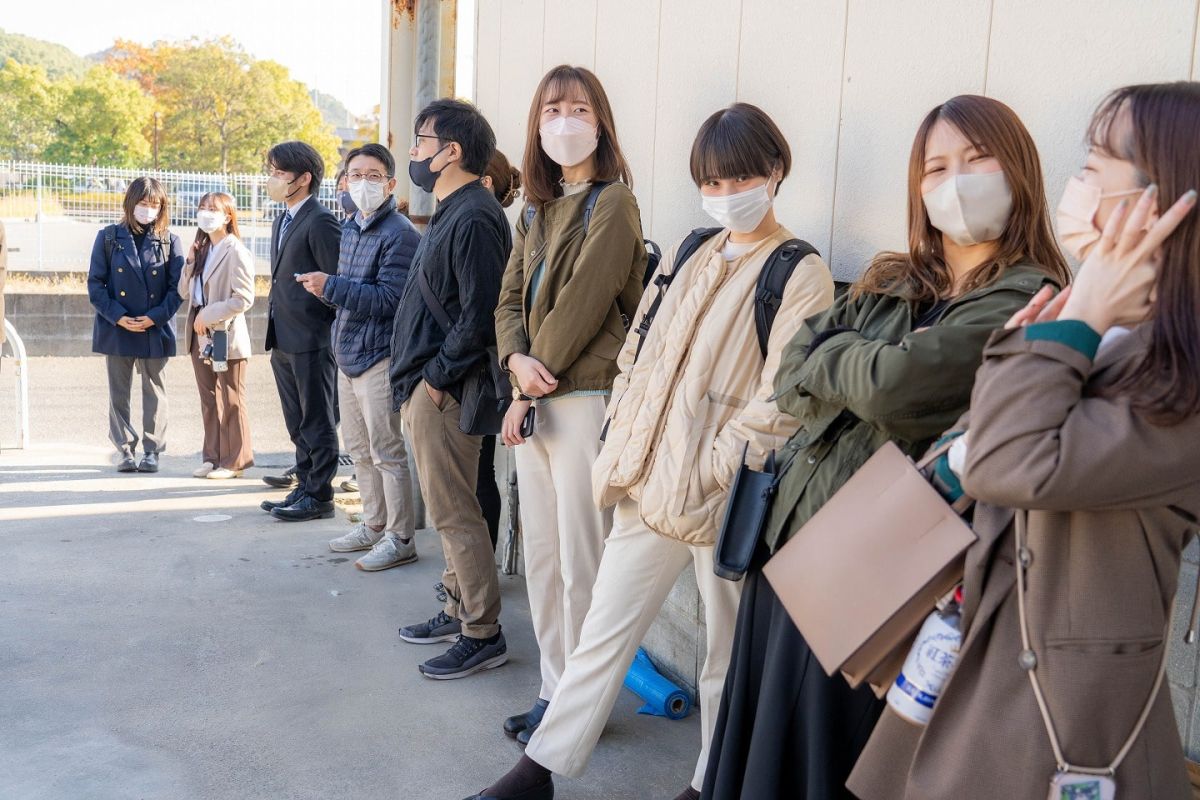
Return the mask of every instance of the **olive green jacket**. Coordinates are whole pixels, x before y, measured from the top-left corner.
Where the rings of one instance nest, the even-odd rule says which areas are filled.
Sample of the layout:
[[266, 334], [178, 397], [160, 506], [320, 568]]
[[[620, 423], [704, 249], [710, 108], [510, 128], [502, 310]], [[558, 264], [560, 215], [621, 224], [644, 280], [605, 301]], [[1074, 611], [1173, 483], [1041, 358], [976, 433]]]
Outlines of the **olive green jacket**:
[[801, 420], [801, 429], [788, 441], [779, 457], [783, 472], [765, 529], [765, 542], [773, 553], [821, 507], [877, 449], [890, 439], [911, 456], [924, 450], [933, 438], [951, 427], [967, 407], [986, 341], [1050, 279], [1045, 271], [1031, 265], [1015, 265], [989, 286], [968, 293], [950, 302], [936, 321], [923, 330], [913, 330], [917, 319], [913, 305], [900, 296], [875, 294], [853, 299], [846, 293], [829, 310], [806, 321], [786, 349], [775, 382], [778, 407]]
[[[503, 279], [495, 316], [498, 354], [502, 366], [514, 352], [529, 355], [540, 361], [559, 381], [551, 397], [584, 390], [609, 390], [618, 371], [616, 362], [643, 291], [642, 282], [647, 261], [638, 208], [632, 191], [622, 183], [613, 183], [602, 190], [593, 209], [586, 238], [583, 233], [582, 214], [588, 191], [556, 199], [544, 205], [527, 230], [523, 217], [517, 223], [514, 244]], [[529, 303], [531, 277], [541, 262], [546, 262], [535, 298]]]

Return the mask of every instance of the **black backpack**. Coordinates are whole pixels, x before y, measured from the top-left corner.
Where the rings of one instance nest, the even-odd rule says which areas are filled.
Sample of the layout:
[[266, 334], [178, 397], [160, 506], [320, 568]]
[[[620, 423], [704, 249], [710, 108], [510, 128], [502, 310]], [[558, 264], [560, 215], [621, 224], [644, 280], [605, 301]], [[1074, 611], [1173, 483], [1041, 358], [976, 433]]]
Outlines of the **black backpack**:
[[[761, 354], [765, 359], [771, 329], [781, 303], [785, 287], [795, 268], [806, 256], [820, 253], [808, 242], [798, 239], [790, 239], [777, 247], [766, 261], [759, 274], [754, 299], [754, 309], [756, 333]], [[679, 246], [671, 272], [658, 275], [654, 282], [658, 290], [658, 294], [636, 328], [639, 338], [635, 358], [639, 355], [667, 289], [681, 269], [708, 239], [720, 232], [722, 227], [694, 229]]]
[[[582, 222], [583, 233], [586, 237], [594, 208], [603, 189], [607, 187], [612, 182], [596, 182], [592, 186], [584, 203]], [[657, 244], [648, 239], [643, 241], [647, 251], [648, 261], [645, 273], [642, 280], [643, 288], [647, 286], [661, 259], [661, 251]], [[527, 233], [536, 216], [536, 207], [530, 204], [526, 204], [523, 215]]]

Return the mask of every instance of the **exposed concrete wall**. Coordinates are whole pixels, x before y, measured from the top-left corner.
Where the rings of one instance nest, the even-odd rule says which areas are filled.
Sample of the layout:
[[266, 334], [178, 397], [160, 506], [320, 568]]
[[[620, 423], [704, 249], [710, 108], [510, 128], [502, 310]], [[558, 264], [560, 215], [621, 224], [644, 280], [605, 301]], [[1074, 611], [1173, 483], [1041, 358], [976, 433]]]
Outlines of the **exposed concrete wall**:
[[[1005, 101], [1023, 118], [1039, 144], [1052, 204], [1083, 158], [1082, 135], [1091, 110], [1108, 89], [1127, 83], [1195, 78], [1200, 72], [1196, 0], [921, 0], [489, 0], [478, 7], [476, 100], [496, 128], [499, 146], [514, 162], [520, 160], [531, 93], [545, 70], [563, 61], [595, 69], [610, 95], [623, 148], [631, 164], [645, 232], [666, 248], [706, 220], [688, 174], [688, 152], [696, 129], [709, 113], [738, 99], [759, 104], [778, 121], [793, 148], [794, 166], [776, 204], [779, 217], [793, 232], [817, 245], [840, 279], [855, 276], [875, 251], [904, 246], [906, 165], [912, 137], [921, 117], [934, 105], [958, 93], [983, 93]], [[647, 641], [657, 659], [693, 685], [700, 661], [701, 612], [693, 576], [685, 573]], [[1197, 700], [1197, 654], [1175, 638], [1171, 682], [1181, 729], [1192, 758], [1200, 758], [1200, 704]], [[1180, 614], [1189, 613], [1197, 566], [1194, 548], [1182, 574]]]

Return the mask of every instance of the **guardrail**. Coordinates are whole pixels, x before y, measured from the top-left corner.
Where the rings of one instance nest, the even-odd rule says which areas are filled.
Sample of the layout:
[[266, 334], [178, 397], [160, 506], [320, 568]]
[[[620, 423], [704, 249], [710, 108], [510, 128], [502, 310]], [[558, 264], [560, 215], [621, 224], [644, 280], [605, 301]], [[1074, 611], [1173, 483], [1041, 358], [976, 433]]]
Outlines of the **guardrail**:
[[11, 351], [16, 370], [16, 414], [20, 449], [28, 449], [30, 444], [29, 397], [28, 360], [24, 344], [15, 327], [10, 320], [4, 319], [6, 342], [0, 346], [0, 357], [3, 357], [5, 350]]

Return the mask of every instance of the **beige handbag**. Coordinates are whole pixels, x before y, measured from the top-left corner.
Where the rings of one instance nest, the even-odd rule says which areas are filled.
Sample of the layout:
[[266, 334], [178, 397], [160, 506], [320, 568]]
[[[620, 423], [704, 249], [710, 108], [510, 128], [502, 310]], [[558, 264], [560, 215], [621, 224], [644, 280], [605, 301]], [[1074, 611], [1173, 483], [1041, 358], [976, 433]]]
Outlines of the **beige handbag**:
[[972, 504], [965, 496], [952, 506], [931, 486], [922, 471], [948, 450], [952, 442], [943, 443], [916, 465], [893, 442], [881, 447], [767, 563], [763, 570], [777, 596], [826, 672], [831, 675], [840, 670], [853, 688], [867, 682], [881, 698], [898, 674], [913, 638], [929, 612], [963, 578], [963, 554], [977, 537], [960, 515]]

